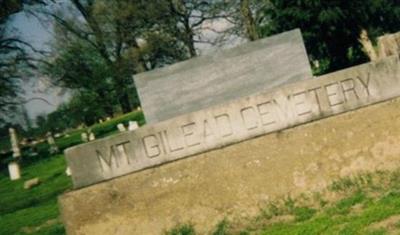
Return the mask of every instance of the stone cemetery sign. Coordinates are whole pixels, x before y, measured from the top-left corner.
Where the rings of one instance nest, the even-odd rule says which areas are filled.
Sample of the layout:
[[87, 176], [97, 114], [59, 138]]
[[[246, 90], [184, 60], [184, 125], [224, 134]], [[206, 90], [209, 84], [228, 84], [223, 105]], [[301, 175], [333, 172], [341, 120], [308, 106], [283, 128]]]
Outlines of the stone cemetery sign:
[[300, 30], [297, 29], [254, 42], [247, 43], [231, 49], [220, 51], [210, 55], [202, 56], [166, 67], [135, 75], [135, 83], [137, 88], [147, 124], [151, 124], [184, 114], [196, 111], [238, 98], [250, 95], [292, 82], [311, 78], [312, 74]]
[[71, 169], [74, 187], [78, 188], [168, 162], [183, 158], [255, 137], [344, 112], [389, 99], [400, 95], [400, 61], [398, 56], [392, 56], [376, 62], [365, 64], [322, 76], [317, 79], [306, 80], [283, 86], [274, 90], [245, 97], [223, 104], [180, 116], [158, 123], [142, 127], [134, 131], [127, 131], [107, 138], [70, 148], [66, 150], [66, 158]]

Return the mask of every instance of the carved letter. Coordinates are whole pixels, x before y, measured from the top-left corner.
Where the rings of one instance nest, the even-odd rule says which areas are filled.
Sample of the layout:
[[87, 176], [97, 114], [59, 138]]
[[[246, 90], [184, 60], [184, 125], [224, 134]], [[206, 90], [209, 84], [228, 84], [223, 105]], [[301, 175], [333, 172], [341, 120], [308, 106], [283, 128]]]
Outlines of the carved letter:
[[99, 163], [103, 172], [107, 170], [110, 170], [113, 164], [113, 161], [117, 168], [119, 165], [118, 161], [115, 156], [114, 146], [110, 146], [109, 149], [109, 154], [104, 154], [98, 150], [96, 150], [97, 157], [99, 161]]
[[173, 146], [172, 145], [170, 139], [171, 139], [169, 134], [167, 133], [170, 133], [165, 130], [164, 133], [164, 137], [165, 135], [166, 142], [168, 146], [169, 150], [171, 153], [174, 152], [184, 149], [183, 143], [180, 147], [179, 144], [176, 143], [179, 142], [178, 138], [172, 138], [172, 139], [175, 143], [177, 145]]
[[220, 128], [222, 134], [222, 138], [223, 137], [231, 136], [233, 133], [230, 119], [229, 115], [225, 113], [226, 114], [221, 114], [214, 117], [216, 121], [217, 125], [217, 128]]
[[159, 156], [161, 153], [159, 146], [157, 137], [154, 135], [150, 135], [142, 138], [143, 145], [146, 153], [147, 157], [151, 158]]
[[271, 101], [268, 101], [263, 103], [257, 104], [257, 106], [258, 112], [261, 118], [261, 121], [262, 125], [266, 126], [271, 125], [276, 123], [276, 121], [273, 117], [273, 115], [271, 112]]
[[204, 129], [203, 134], [205, 139], [209, 136], [214, 135], [214, 134], [210, 126], [208, 125], [210, 125], [207, 120], [204, 120], [203, 125]]
[[125, 159], [126, 159], [127, 164], [130, 164], [130, 160], [128, 156], [128, 152], [126, 146], [127, 145], [131, 142], [130, 141], [126, 141], [121, 143], [115, 145], [115, 146], [119, 153], [120, 158]]
[[307, 103], [306, 94], [308, 93], [305, 91], [301, 91], [303, 92], [299, 92], [292, 95], [294, 102], [295, 100], [294, 106], [297, 112], [296, 112], [298, 116], [302, 116], [307, 115], [312, 113], [312, 109], [310, 103]]
[[[339, 84], [337, 83], [333, 83], [325, 85], [325, 89], [328, 97], [329, 104], [331, 107], [345, 103], [344, 102], [343, 97], [340, 96], [344, 94], [340, 94], [337, 92], [341, 91], [339, 88]], [[331, 88], [333, 89], [330, 89]]]
[[344, 96], [345, 100], [347, 101], [351, 98], [346, 94], [352, 92], [356, 98], [357, 99], [359, 99], [359, 97], [355, 89], [355, 83], [353, 79], [351, 78], [350, 78], [340, 81], [341, 86]]
[[364, 81], [361, 77], [357, 76], [357, 78], [365, 89], [367, 96], [371, 95], [370, 94], [369, 86], [370, 78], [370, 73], [368, 73], [367, 79]]
[[249, 106], [249, 107], [242, 108], [240, 111], [243, 123], [244, 123], [244, 126], [248, 129], [246, 130], [251, 130], [257, 128], [259, 124], [258, 123], [257, 113], [256, 112], [253, 107]]
[[194, 130], [196, 126], [197, 125], [193, 122], [182, 126], [181, 127], [184, 137], [185, 142], [188, 147], [190, 147], [195, 146], [200, 144], [200, 141], [196, 141], [195, 134], [194, 135]]

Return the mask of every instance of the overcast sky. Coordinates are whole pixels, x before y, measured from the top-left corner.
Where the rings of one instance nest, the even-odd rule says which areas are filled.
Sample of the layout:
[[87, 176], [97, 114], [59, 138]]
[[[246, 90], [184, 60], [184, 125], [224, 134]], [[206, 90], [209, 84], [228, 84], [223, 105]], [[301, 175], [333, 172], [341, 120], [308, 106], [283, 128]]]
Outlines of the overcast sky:
[[[26, 100], [39, 97], [48, 101], [53, 105], [50, 105], [40, 100], [34, 100], [29, 102], [25, 105], [29, 115], [33, 119], [40, 114], [45, 114], [55, 110], [58, 105], [68, 100], [68, 94], [62, 94], [61, 89], [57, 88], [51, 88], [45, 83], [46, 79], [42, 79], [39, 77], [34, 77], [27, 80], [30, 80], [23, 85], [25, 92], [24, 96]], [[50, 23], [44, 23], [39, 21], [36, 17], [24, 12], [19, 12], [21, 13], [14, 14], [11, 19], [11, 27], [17, 29], [16, 34], [20, 35], [20, 37], [38, 49], [45, 50], [49, 50], [49, 44], [52, 39], [52, 27]], [[221, 30], [227, 27], [227, 22], [216, 21], [214, 22], [205, 22], [205, 27], [213, 27], [214, 29]], [[217, 49], [206, 44], [197, 44], [196, 46], [199, 50], [201, 54], [207, 54]], [[210, 38], [215, 37], [215, 33], [208, 31], [204, 32], [205, 37]], [[241, 40], [233, 39], [229, 44], [228, 42], [229, 47], [239, 43]], [[56, 3], [61, 4], [65, 7], [65, 1], [61, 1]]]
[[[50, 105], [40, 100], [32, 100], [25, 105], [31, 118], [33, 118], [42, 113], [48, 113], [56, 109], [59, 104], [66, 100], [66, 95], [60, 95], [60, 89], [48, 89], [48, 87], [40, 77], [35, 77], [24, 80], [23, 88], [25, 92], [24, 96], [26, 100], [33, 98], [38, 97], [48, 100], [52, 105]], [[43, 50], [49, 50], [49, 44], [52, 38], [51, 33], [52, 28], [51, 25], [42, 25], [37, 18], [25, 12], [19, 12], [21, 13], [14, 14], [11, 19], [11, 27], [15, 29], [12, 33], [19, 35], [25, 41], [37, 48]]]

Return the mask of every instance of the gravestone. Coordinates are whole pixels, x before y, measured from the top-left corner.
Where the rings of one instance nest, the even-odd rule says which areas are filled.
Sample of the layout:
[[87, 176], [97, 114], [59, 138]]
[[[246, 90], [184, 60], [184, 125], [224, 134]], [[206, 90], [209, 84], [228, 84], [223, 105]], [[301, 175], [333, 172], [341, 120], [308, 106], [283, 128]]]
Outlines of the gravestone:
[[71, 170], [68, 166], [65, 171], [65, 172], [67, 176], [71, 176]]
[[127, 131], [126, 130], [126, 129], [123, 123], [119, 123], [117, 126], [118, 130], [121, 132]]
[[90, 132], [89, 137], [89, 141], [94, 141], [96, 139], [94, 133], [92, 132]]
[[13, 159], [12, 161], [8, 163], [8, 167], [9, 175], [11, 180], [17, 180], [21, 178], [21, 172], [19, 164], [19, 162], [18, 162], [21, 156], [21, 151], [19, 147], [18, 137], [14, 128], [9, 128], [10, 140], [12, 148], [13, 154]]
[[138, 123], [135, 121], [129, 121], [128, 131], [129, 130], [130, 131], [135, 130], [139, 128]]
[[151, 124], [171, 118], [206, 108], [222, 103], [274, 88], [284, 84], [312, 78], [312, 74], [300, 31], [297, 29], [256, 41], [243, 44], [235, 48], [219, 51], [213, 54], [202, 56], [159, 69], [135, 75], [135, 82], [147, 124]]
[[89, 135], [85, 132], [84, 132], [82, 133], [81, 134], [81, 140], [84, 142], [88, 142], [89, 141], [88, 136]]
[[235, 220], [253, 218], [260, 214], [260, 206], [267, 205], [273, 200], [284, 196], [318, 192], [340, 177], [352, 176], [353, 173], [370, 172], [377, 170], [388, 170], [400, 164], [398, 144], [400, 140], [400, 62], [399, 56], [393, 56], [378, 61], [357, 66], [312, 79], [283, 86], [271, 91], [263, 92], [181, 116], [155, 124], [144, 126], [134, 131], [123, 132], [113, 136], [71, 148], [66, 151], [67, 161], [72, 171], [74, 190], [63, 195], [59, 200], [66, 229], [68, 234], [124, 234], [160, 234], [180, 223], [193, 222], [201, 234], [210, 234], [210, 230], [226, 216]]
[[12, 148], [13, 153], [13, 157], [16, 158], [20, 157], [21, 155], [21, 151], [19, 147], [19, 145], [18, 138], [16, 132], [14, 128], [9, 128], [10, 140]]
[[51, 132], [48, 132], [47, 135], [47, 143], [48, 143], [50, 147], [49, 152], [52, 154], [54, 154], [59, 152], [59, 149], [55, 142], [55, 140]]
[[173, 161], [273, 132], [344, 112], [389, 99], [400, 95], [400, 63], [398, 57], [388, 57], [387, 59], [374, 63], [369, 63], [316, 78], [286, 85], [274, 90], [256, 94], [233, 101], [177, 117], [158, 123], [144, 126], [133, 132], [123, 132], [118, 135], [108, 137], [98, 141], [69, 148], [65, 152], [68, 164], [71, 168], [74, 187], [78, 188], [165, 163]]
[[17, 161], [12, 161], [8, 163], [8, 167], [9, 175], [11, 180], [17, 180], [21, 178], [21, 174], [20, 167]]

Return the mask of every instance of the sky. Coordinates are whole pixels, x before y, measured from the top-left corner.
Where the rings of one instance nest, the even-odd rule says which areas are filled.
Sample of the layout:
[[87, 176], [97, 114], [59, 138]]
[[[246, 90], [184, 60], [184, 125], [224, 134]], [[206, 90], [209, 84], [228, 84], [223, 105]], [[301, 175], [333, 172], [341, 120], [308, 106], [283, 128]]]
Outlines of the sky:
[[[58, 105], [68, 99], [68, 95], [62, 93], [60, 88], [49, 88], [48, 84], [46, 84], [46, 79], [39, 77], [32, 77], [24, 80], [23, 87], [25, 100], [29, 100], [33, 98], [41, 98], [47, 100], [50, 104], [47, 103], [39, 99], [35, 99], [25, 104], [27, 110], [30, 117], [33, 119], [38, 115], [54, 111]], [[43, 50], [49, 50], [49, 44], [52, 38], [52, 29], [51, 25], [45, 25], [42, 23], [34, 16], [24, 12], [19, 12], [21, 13], [14, 14], [11, 19], [11, 27], [17, 29], [13, 33], [18, 35], [25, 41], [37, 48]]]
[[[39, 76], [28, 78], [23, 85], [25, 100], [33, 100], [25, 104], [26, 109], [30, 118], [34, 120], [37, 115], [49, 113], [53, 111], [62, 103], [68, 100], [69, 94], [64, 92], [61, 88], [51, 87], [46, 83], [47, 79]], [[49, 51], [52, 38], [52, 27], [51, 23], [46, 23], [42, 22], [34, 16], [25, 12], [19, 12], [19, 13], [12, 15], [10, 27], [17, 29], [14, 33], [20, 36], [20, 38], [29, 43], [38, 49]], [[227, 27], [227, 22], [215, 21], [213, 22], [206, 22], [204, 27], [211, 27], [218, 30], [221, 30]], [[214, 51], [216, 48], [206, 44], [197, 44], [196, 46], [200, 53], [201, 54], [207, 54]], [[204, 30], [203, 35], [207, 38], [211, 38], [215, 37], [215, 32]], [[231, 43], [228, 43], [229, 47], [236, 45], [240, 42], [234, 38]], [[65, 7], [66, 3], [63, 1], [56, 3], [61, 4]], [[48, 103], [41, 100], [44, 99], [48, 101]], [[42, 99], [33, 99], [34, 98], [40, 98]]]

